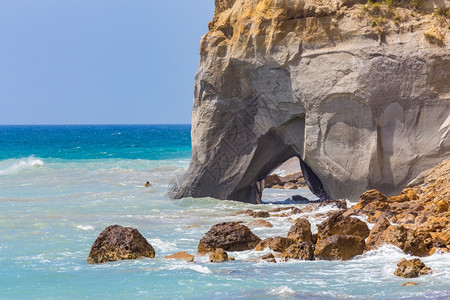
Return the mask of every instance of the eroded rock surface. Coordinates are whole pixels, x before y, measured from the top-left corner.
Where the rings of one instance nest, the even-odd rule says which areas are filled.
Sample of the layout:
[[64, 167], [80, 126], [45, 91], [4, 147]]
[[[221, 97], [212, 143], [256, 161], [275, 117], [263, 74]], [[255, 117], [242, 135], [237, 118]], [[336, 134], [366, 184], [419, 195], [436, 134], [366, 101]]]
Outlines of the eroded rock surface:
[[194, 103], [192, 122], [192, 159], [186, 175], [173, 189], [172, 197], [210, 197], [256, 203], [261, 202], [262, 181], [274, 168], [295, 155], [300, 158], [302, 171], [307, 183], [315, 194], [323, 198], [347, 198], [354, 200], [367, 189], [376, 188], [388, 196], [398, 193], [424, 170], [435, 165], [450, 155], [450, 72], [450, 59], [448, 29], [449, 20], [429, 13], [437, 5], [448, 7], [448, 1], [423, 1], [429, 12], [413, 11], [408, 8], [394, 8], [390, 17], [387, 6], [381, 5], [380, 11], [386, 12], [382, 22], [373, 24], [374, 8], [362, 6], [366, 1], [289, 0], [285, 1], [261, 0], [238, 1], [233, 0], [216, 0], [216, 10], [208, 32], [202, 39], [200, 48], [201, 62], [195, 81]]
[[403, 259], [397, 263], [397, 268], [394, 273], [394, 275], [406, 278], [413, 278], [418, 277], [422, 275], [426, 275], [431, 273], [431, 268], [427, 267], [421, 260], [417, 258], [409, 260]]
[[249, 228], [236, 222], [225, 222], [212, 226], [211, 229], [201, 239], [198, 246], [198, 253], [203, 254], [214, 251], [215, 249], [220, 248], [226, 251], [243, 251], [253, 249], [262, 240], [251, 232]]
[[87, 260], [90, 263], [103, 263], [120, 260], [133, 259], [138, 259], [144, 257], [155, 258], [155, 250], [141, 234], [138, 230], [130, 227], [123, 227], [119, 225], [113, 225], [106, 228], [97, 238], [93, 244]]
[[351, 235], [335, 235], [319, 240], [316, 245], [314, 254], [317, 259], [324, 260], [347, 260], [352, 258], [363, 253], [365, 249], [365, 244], [364, 240], [360, 237]]

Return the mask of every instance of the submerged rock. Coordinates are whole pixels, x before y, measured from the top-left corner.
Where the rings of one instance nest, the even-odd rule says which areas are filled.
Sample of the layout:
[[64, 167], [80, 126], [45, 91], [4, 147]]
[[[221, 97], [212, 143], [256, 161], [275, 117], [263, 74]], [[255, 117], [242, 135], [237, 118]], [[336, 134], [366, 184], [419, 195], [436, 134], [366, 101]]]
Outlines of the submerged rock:
[[113, 225], [108, 227], [102, 232], [100, 234], [92, 245], [87, 261], [94, 264], [99, 263], [103, 263], [120, 260], [131, 259], [138, 259], [144, 257], [155, 258], [155, 251], [145, 238], [142, 236], [138, 230], [130, 227], [123, 227], [119, 225]]
[[181, 259], [186, 261], [187, 262], [193, 262], [194, 260], [194, 256], [184, 251], [182, 251], [174, 254], [163, 257], [166, 259]]
[[248, 224], [248, 226], [258, 227], [271, 228], [274, 226], [269, 222], [265, 220], [259, 219]]
[[218, 248], [221, 248], [226, 251], [243, 251], [253, 249], [262, 240], [251, 232], [249, 228], [236, 222], [225, 222], [212, 226], [211, 228], [200, 241], [198, 247], [198, 253], [204, 254], [213, 251]]
[[397, 263], [397, 268], [394, 273], [394, 275], [406, 278], [413, 278], [418, 277], [422, 275], [426, 275], [431, 273], [431, 268], [427, 267], [420, 259], [416, 258], [410, 260], [406, 260], [404, 257], [402, 260]]
[[267, 262], [276, 263], [276, 261], [275, 257], [272, 253], [268, 253], [268, 254], [261, 256], [260, 259]]
[[350, 259], [355, 256], [363, 253], [365, 248], [365, 243], [363, 238], [357, 236], [347, 235], [334, 235], [328, 237], [324, 239], [319, 240], [316, 245], [314, 254], [317, 259], [326, 260], [346, 260]]

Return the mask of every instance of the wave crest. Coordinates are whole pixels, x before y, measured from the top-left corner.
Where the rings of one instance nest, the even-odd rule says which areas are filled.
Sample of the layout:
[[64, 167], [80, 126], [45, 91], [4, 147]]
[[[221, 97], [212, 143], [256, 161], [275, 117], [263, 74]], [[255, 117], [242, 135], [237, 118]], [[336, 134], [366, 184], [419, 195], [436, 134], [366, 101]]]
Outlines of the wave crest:
[[0, 175], [9, 175], [16, 174], [23, 170], [39, 167], [43, 166], [44, 162], [40, 159], [33, 157], [35, 156], [29, 156], [31, 157], [20, 159], [13, 159], [6, 161], [6, 162], [5, 166], [0, 166], [2, 167], [6, 167], [0, 169]]

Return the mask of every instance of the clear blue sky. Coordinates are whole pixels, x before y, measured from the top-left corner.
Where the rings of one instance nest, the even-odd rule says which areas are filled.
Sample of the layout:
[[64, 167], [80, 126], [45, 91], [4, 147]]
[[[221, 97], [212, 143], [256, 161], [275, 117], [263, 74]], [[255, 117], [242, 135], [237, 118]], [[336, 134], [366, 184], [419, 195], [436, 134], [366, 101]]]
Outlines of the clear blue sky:
[[207, 24], [213, 18], [214, 0], [10, 0], [0, 0], [0, 124], [153, 124], [190, 123], [192, 109], [194, 76], [199, 64], [199, 51], [200, 39], [207, 31]]

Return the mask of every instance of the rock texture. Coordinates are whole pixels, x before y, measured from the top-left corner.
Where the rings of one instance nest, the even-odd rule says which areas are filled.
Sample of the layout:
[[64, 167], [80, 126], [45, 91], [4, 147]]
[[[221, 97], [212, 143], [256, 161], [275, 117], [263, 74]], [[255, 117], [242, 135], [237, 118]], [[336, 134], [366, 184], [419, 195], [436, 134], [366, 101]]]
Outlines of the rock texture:
[[166, 259], [171, 259], [184, 260], [187, 262], [193, 262], [194, 260], [194, 256], [184, 251], [182, 251], [174, 254], [163, 257]]
[[228, 254], [221, 248], [217, 248], [211, 253], [209, 257], [209, 261], [212, 263], [216, 263], [230, 261], [235, 259], [233, 258], [228, 257]]
[[261, 240], [260, 238], [253, 234], [249, 228], [236, 222], [225, 222], [212, 226], [211, 229], [201, 239], [198, 246], [198, 253], [203, 254], [214, 251], [215, 249], [220, 248], [226, 251], [243, 251], [253, 249]]
[[90, 263], [103, 263], [120, 260], [131, 259], [138, 259], [144, 257], [155, 258], [155, 250], [140, 233], [138, 230], [130, 227], [123, 227], [119, 225], [113, 225], [106, 228], [97, 238], [93, 244], [87, 260]]
[[300, 243], [289, 246], [284, 252], [282, 256], [282, 261], [288, 261], [292, 259], [305, 260], [314, 260], [314, 253], [315, 247], [313, 243], [309, 242], [300, 242]]
[[[216, 0], [216, 10], [208, 32], [202, 39], [200, 48], [201, 62], [195, 81], [195, 91], [192, 124], [192, 159], [186, 175], [173, 189], [172, 197], [210, 197], [256, 203], [261, 202], [262, 180], [281, 163], [294, 156], [300, 158], [303, 175], [313, 192], [323, 198], [344, 198], [355, 199], [367, 189], [374, 188], [389, 196], [400, 191], [421, 172], [450, 156], [450, 83], [449, 20], [425, 11], [413, 11], [409, 8], [363, 5], [368, 1], [345, 0], [324, 1], [320, 0]], [[436, 6], [445, 7], [449, 5], [449, 1], [432, 0], [423, 2], [430, 11]]]
[[394, 273], [394, 275], [406, 278], [413, 278], [417, 277], [431, 273], [431, 268], [427, 267], [420, 259], [414, 258], [416, 259], [406, 260], [404, 257], [402, 260], [398, 262], [397, 267], [397, 268]]
[[287, 238], [292, 239], [298, 242], [311, 242], [312, 240], [311, 224], [310, 223], [307, 219], [301, 218], [295, 221], [297, 222], [289, 229], [287, 236]]
[[365, 249], [365, 244], [364, 240], [360, 237], [351, 235], [334, 235], [318, 241], [316, 245], [314, 254], [317, 259], [324, 260], [346, 260], [350, 259], [355, 256], [363, 253]]

